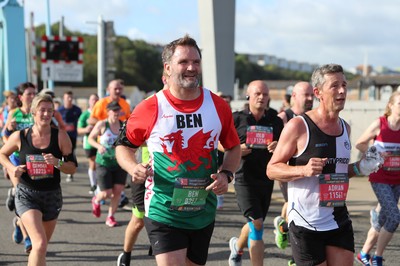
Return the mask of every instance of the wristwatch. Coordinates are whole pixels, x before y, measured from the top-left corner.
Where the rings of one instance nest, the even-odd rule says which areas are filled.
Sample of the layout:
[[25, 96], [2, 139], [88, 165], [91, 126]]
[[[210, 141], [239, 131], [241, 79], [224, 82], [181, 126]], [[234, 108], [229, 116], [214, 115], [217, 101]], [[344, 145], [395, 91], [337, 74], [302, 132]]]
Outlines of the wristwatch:
[[59, 159], [57, 166], [54, 166], [59, 169], [63, 164], [65, 162], [63, 160]]
[[232, 182], [232, 181], [234, 178], [234, 176], [232, 172], [228, 170], [222, 170], [218, 173], [224, 173], [226, 175], [228, 182], [228, 183]]

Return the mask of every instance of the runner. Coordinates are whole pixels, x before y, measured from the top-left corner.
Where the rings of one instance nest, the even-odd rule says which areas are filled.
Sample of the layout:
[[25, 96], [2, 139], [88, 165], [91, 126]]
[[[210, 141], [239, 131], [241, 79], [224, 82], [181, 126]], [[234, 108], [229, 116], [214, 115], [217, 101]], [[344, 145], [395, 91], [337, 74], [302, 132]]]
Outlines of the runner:
[[[97, 149], [96, 158], [96, 164], [98, 184], [100, 191], [92, 199], [92, 213], [97, 218], [101, 216], [100, 201], [104, 200], [108, 198], [111, 199], [106, 220], [106, 225], [110, 227], [114, 227], [118, 225], [115, 219], [114, 215], [117, 209], [122, 191], [124, 190], [127, 173], [119, 166], [115, 157], [115, 148], [113, 145], [118, 136], [119, 131], [122, 124], [118, 118], [121, 107], [117, 101], [111, 101], [106, 107], [108, 114], [108, 118], [105, 120], [98, 121], [89, 135], [88, 140], [90, 144]], [[99, 142], [96, 141], [99, 137]]]
[[314, 95], [320, 102], [318, 107], [292, 119], [287, 123], [267, 168], [268, 178], [288, 182], [289, 230], [293, 257], [298, 265], [353, 265], [354, 259], [354, 237], [352, 223], [345, 203], [349, 182], [349, 178], [359, 173], [368, 174], [378, 169], [366, 166], [366, 159], [350, 164], [350, 154], [351, 146], [349, 134], [350, 126], [338, 116], [344, 108], [347, 94], [347, 83], [343, 69], [340, 65], [331, 64], [318, 67], [312, 75], [312, 83]]
[[[29, 256], [28, 265], [46, 265], [46, 259], [47, 247], [55, 228], [60, 211], [62, 207], [62, 194], [60, 184], [60, 171], [68, 174], [72, 174], [76, 171], [77, 163], [72, 153], [72, 145], [65, 131], [54, 128], [50, 125], [54, 110], [54, 106], [51, 96], [45, 94], [36, 96], [33, 100], [31, 110], [34, 121], [34, 125], [28, 128], [17, 131], [12, 134], [7, 142], [0, 150], [0, 163], [7, 168], [11, 180], [16, 190], [15, 199], [16, 213], [21, 219], [32, 242], [32, 249]], [[14, 151], [19, 151], [20, 165], [14, 165], [9, 157]]]
[[[380, 209], [377, 224], [372, 223], [365, 242], [362, 249], [357, 256], [357, 260], [364, 265], [370, 265], [379, 266], [383, 265], [383, 253], [398, 227], [400, 220], [400, 213], [398, 205], [400, 194], [400, 169], [399, 165], [400, 147], [400, 92], [398, 91], [392, 94], [388, 101], [384, 115], [373, 121], [372, 123], [360, 137], [357, 142], [356, 148], [365, 153], [368, 149], [370, 142], [373, 141], [373, 146], [376, 147], [377, 151], [385, 155], [385, 161], [382, 168], [375, 173], [369, 174], [369, 180], [380, 205]], [[371, 256], [370, 252], [376, 243], [375, 255]]]

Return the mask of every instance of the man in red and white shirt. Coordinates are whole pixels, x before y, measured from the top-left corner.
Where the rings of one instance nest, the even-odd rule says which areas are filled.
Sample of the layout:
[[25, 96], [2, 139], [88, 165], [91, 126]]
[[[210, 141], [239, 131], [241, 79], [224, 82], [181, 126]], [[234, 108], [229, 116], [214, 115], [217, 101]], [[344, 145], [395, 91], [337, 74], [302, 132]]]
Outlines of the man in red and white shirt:
[[[207, 262], [208, 249], [214, 226], [216, 210], [216, 196], [226, 192], [240, 161], [240, 143], [234, 127], [231, 110], [225, 101], [208, 90], [198, 86], [201, 72], [201, 53], [195, 41], [189, 35], [172, 42], [165, 47], [162, 55], [165, 73], [168, 77], [168, 88], [159, 92], [141, 103], [135, 108], [128, 121], [126, 129], [126, 143], [116, 147], [116, 153], [119, 164], [132, 175], [132, 181], [136, 183], [145, 183], [145, 225], [157, 263], [165, 265], [186, 265], [188, 260], [195, 265], [203, 265]], [[150, 155], [150, 162], [146, 164], [138, 164], [133, 153], [146, 142]], [[221, 171], [217, 174], [217, 154], [218, 140], [225, 147], [224, 160], [221, 167]]]

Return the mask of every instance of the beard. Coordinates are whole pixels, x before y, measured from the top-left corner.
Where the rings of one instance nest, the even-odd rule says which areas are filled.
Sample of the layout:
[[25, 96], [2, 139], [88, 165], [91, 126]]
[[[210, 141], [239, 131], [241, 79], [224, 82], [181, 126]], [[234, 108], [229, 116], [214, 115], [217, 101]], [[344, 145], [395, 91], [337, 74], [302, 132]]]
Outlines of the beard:
[[191, 80], [186, 79], [183, 75], [177, 75], [175, 78], [175, 80], [178, 86], [185, 89], [195, 89], [198, 87], [199, 83], [199, 75], [196, 75], [195, 79], [191, 79]]

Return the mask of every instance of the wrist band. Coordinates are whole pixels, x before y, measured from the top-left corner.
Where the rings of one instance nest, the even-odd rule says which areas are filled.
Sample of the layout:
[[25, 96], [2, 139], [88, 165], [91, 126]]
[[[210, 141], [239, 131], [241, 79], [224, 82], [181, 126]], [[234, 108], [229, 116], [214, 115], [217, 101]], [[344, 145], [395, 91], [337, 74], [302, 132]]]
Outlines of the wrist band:
[[353, 163], [353, 170], [356, 175], [357, 176], [361, 176], [359, 169], [357, 167], [356, 163]]
[[224, 173], [226, 175], [228, 182], [228, 183], [232, 182], [232, 181], [234, 177], [233, 173], [231, 171], [227, 170], [222, 170], [218, 173]]
[[5, 127], [4, 134], [7, 138], [8, 137], [15, 131], [10, 131], [6, 128]]

